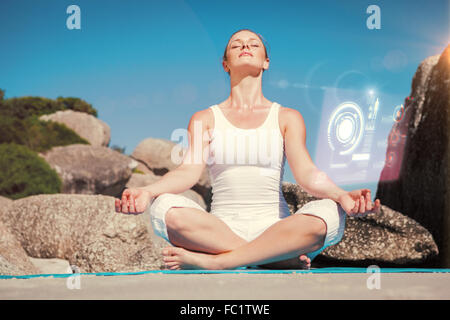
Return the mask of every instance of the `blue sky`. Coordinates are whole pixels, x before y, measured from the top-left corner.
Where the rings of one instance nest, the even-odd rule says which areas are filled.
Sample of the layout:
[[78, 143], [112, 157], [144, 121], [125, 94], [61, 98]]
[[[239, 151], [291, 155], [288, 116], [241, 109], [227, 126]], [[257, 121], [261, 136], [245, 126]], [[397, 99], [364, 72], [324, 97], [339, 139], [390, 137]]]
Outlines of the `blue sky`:
[[[440, 53], [450, 41], [449, 22], [449, 1], [442, 0], [422, 1], [207, 1], [141, 1], [57, 0], [49, 1], [1, 0], [0, 5], [0, 88], [6, 89], [6, 98], [27, 95], [54, 98], [58, 96], [75, 96], [86, 100], [98, 110], [98, 116], [111, 127], [111, 145], [125, 146], [127, 155], [131, 153], [140, 141], [149, 137], [169, 139], [173, 130], [186, 127], [193, 113], [226, 99], [229, 94], [229, 80], [221, 65], [223, 50], [231, 34], [240, 28], [251, 28], [267, 39], [270, 62], [270, 70], [263, 75], [263, 93], [270, 100], [300, 111], [305, 119], [307, 130], [307, 145], [311, 155], [315, 160], [323, 113], [324, 88], [348, 89], [365, 92], [369, 87], [381, 96], [385, 94], [401, 103], [410, 92], [411, 80], [418, 65], [426, 57]], [[66, 26], [66, 8], [73, 3], [81, 8], [81, 30], [69, 30]], [[381, 8], [381, 30], [369, 30], [366, 25], [366, 8], [373, 3]], [[347, 190], [368, 186], [375, 195], [376, 180], [370, 179], [354, 185], [339, 184]], [[287, 167], [284, 180], [294, 182], [290, 169]], [[385, 104], [381, 107], [388, 113], [392, 107]]]

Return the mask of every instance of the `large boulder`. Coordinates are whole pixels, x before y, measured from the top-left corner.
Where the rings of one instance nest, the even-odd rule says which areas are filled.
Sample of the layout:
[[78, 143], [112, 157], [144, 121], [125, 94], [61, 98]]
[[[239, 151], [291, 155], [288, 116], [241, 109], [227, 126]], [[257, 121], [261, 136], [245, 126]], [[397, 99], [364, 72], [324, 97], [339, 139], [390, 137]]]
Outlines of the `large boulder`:
[[4, 212], [1, 216], [2, 221], [21, 244], [28, 255], [34, 258], [56, 258], [69, 261], [70, 265], [75, 265], [82, 272], [132, 272], [153, 269], [159, 269], [164, 266], [161, 256], [161, 252], [155, 250], [152, 240], [150, 222], [148, 213], [137, 215], [119, 213], [115, 212], [113, 197], [102, 195], [59, 194], [42, 194], [15, 200], [8, 211]]
[[137, 166], [137, 162], [127, 156], [120, 153], [107, 147], [93, 146], [81, 144], [67, 145], [69, 146], [54, 147], [50, 150], [44, 153], [39, 153], [53, 169], [57, 172], [63, 183], [62, 189], [61, 193], [90, 194], [101, 194], [115, 196], [119, 195], [130, 178], [133, 170]]
[[34, 266], [38, 269], [41, 274], [61, 274], [72, 273], [77, 272], [77, 269], [73, 270], [67, 260], [60, 259], [56, 258], [35, 258], [29, 257], [30, 260]]
[[0, 256], [2, 263], [0, 263], [0, 274], [13, 274], [17, 275], [30, 274], [36, 274], [40, 271], [32, 263], [20, 243], [15, 237], [9, 230], [5, 224], [0, 221], [0, 233], [1, 237], [0, 246]]
[[[36, 274], [40, 272], [32, 263], [20, 243], [10, 231], [8, 227], [0, 220], [0, 233], [1, 237], [0, 246], [0, 274], [13, 275]], [[1, 207], [0, 212], [0, 217], [7, 214], [13, 204], [13, 200], [7, 199], [9, 198], [0, 197], [0, 203]]]
[[[151, 171], [146, 174], [141, 174], [133, 173], [131, 177], [126, 186], [128, 188], [144, 187], [157, 181], [163, 177], [161, 176], [157, 176]], [[143, 215], [144, 220], [147, 224], [148, 232], [149, 233], [153, 248], [157, 252], [161, 252], [162, 249], [167, 246], [171, 246], [171, 244], [166, 241], [162, 238], [154, 234], [151, 224], [149, 223], [150, 219], [150, 213], [148, 209]], [[189, 189], [179, 194], [194, 201], [207, 211], [209, 211], [202, 196], [193, 190]]]
[[[315, 266], [334, 266], [341, 265], [368, 266], [375, 263], [379, 266], [410, 265], [416, 265], [428, 263], [438, 254], [438, 249], [431, 234], [417, 222], [382, 204], [379, 215], [374, 213], [361, 218], [352, 217], [347, 215], [345, 231], [342, 239], [338, 244], [328, 247], [317, 256], [314, 261]], [[292, 214], [308, 202], [319, 199], [308, 194], [299, 185], [283, 182], [283, 193]]]
[[14, 200], [8, 198], [3, 196], [0, 196], [0, 213], [8, 209], [8, 207], [12, 204]]
[[127, 182], [125, 186], [127, 188], [138, 188], [147, 186], [154, 183], [160, 179], [161, 179], [161, 176], [156, 176], [153, 172], [149, 171], [149, 172], [144, 174], [138, 173], [132, 173], [132, 174], [130, 178]]
[[[179, 166], [179, 164], [173, 162], [171, 156], [175, 149], [173, 148], [179, 148], [179, 145], [170, 140], [151, 138], [147, 138], [139, 143], [131, 155], [131, 157], [139, 162], [137, 169], [147, 173], [152, 172], [156, 175], [161, 176]], [[210, 205], [212, 197], [211, 183], [207, 166], [205, 168], [198, 181], [191, 189], [202, 196], [209, 212], [210, 208]], [[181, 148], [178, 154], [181, 158]]]
[[7, 260], [1, 255], [0, 256], [0, 275], [22, 275], [25, 273], [19, 267], [11, 263]]
[[43, 115], [38, 118], [43, 121], [51, 121], [63, 124], [65, 125], [74, 131], [81, 137], [85, 139], [93, 146], [108, 146], [110, 142], [110, 127], [103, 121], [87, 113], [70, 110], [66, 110], [62, 111], [58, 111], [52, 114]]
[[387, 164], [381, 173], [376, 196], [384, 204], [397, 211], [401, 212], [419, 223], [431, 232], [438, 246], [440, 254], [436, 262], [441, 267], [450, 267], [450, 173], [449, 169], [450, 161], [449, 153], [450, 147], [450, 46], [448, 46], [440, 56], [434, 56], [426, 59], [422, 62], [414, 75], [409, 103], [406, 104], [405, 116], [401, 124], [401, 133], [405, 139], [401, 147], [402, 159], [397, 165], [391, 167]]

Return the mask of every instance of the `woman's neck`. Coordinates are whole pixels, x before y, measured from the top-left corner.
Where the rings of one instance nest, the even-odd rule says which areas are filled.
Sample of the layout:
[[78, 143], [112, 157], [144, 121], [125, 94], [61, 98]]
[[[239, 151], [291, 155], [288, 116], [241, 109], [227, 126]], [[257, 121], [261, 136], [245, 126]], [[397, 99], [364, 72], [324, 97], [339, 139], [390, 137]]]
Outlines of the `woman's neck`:
[[231, 92], [226, 105], [230, 108], [234, 108], [243, 110], [248, 109], [252, 109], [264, 106], [268, 104], [268, 102], [265, 98], [262, 93], [261, 76], [255, 77], [248, 75], [239, 79], [233, 78], [231, 81]]

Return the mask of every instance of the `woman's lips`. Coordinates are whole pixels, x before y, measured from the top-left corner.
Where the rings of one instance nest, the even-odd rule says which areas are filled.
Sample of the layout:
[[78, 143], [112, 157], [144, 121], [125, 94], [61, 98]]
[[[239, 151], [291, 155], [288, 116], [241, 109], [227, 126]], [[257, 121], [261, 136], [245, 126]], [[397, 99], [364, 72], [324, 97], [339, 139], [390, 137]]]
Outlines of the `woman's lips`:
[[240, 54], [239, 57], [240, 57], [244, 55], [254, 56], [250, 53], [248, 52], [244, 52]]

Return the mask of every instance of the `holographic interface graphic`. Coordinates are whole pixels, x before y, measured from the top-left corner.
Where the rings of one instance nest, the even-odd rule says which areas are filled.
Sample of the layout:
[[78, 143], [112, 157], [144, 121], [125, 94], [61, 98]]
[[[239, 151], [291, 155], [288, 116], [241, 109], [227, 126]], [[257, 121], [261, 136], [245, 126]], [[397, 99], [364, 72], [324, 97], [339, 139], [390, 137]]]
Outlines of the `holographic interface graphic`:
[[[327, 88], [324, 94], [321, 121], [315, 160], [316, 165], [328, 175], [335, 183], [348, 184], [362, 182], [378, 181], [386, 160], [386, 153], [389, 141], [388, 136], [394, 124], [402, 119], [404, 111], [403, 104], [399, 103], [403, 97], [386, 94], [372, 90], [362, 91], [332, 88]], [[390, 154], [391, 158], [396, 156]]]

